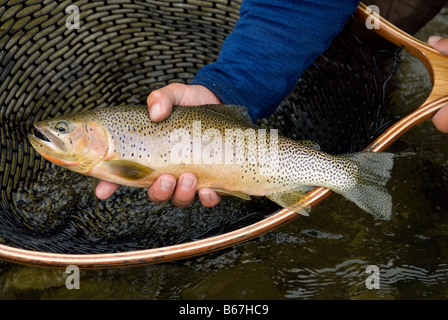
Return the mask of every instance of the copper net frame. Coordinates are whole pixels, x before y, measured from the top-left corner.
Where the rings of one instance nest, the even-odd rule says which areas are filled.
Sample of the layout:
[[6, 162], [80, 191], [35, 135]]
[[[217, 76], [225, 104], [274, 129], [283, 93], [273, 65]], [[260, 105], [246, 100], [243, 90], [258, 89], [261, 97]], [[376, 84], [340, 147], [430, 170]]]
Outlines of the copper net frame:
[[[158, 248], [115, 253], [95, 254], [66, 254], [41, 252], [22, 249], [0, 244], [0, 259], [20, 264], [47, 267], [62, 268], [72, 265], [88, 269], [127, 267], [161, 263], [189, 258], [220, 250], [246, 242], [282, 226], [297, 218], [300, 214], [283, 208], [262, 220], [251, 225], [224, 234], [186, 243]], [[433, 86], [430, 94], [422, 105], [414, 111], [391, 126], [369, 146], [364, 149], [374, 152], [380, 152], [384, 150], [406, 132], [434, 115], [440, 108], [448, 102], [448, 58], [426, 44], [416, 39], [397, 28], [361, 3], [358, 7], [355, 14], [358, 20], [364, 21], [368, 18], [373, 20], [373, 24], [380, 27], [374, 31], [397, 46], [402, 46], [423, 62], [430, 76], [430, 80]], [[315, 188], [302, 199], [296, 206], [316, 206], [333, 193], [325, 188]]]

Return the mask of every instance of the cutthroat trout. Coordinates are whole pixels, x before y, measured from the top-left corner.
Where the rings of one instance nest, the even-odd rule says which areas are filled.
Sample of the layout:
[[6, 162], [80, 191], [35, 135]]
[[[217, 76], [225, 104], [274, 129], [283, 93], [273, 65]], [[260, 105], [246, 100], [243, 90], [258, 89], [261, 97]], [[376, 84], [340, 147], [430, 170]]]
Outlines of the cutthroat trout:
[[38, 133], [28, 137], [35, 150], [52, 163], [85, 175], [133, 187], [149, 187], [161, 174], [168, 173], [178, 178], [181, 173], [188, 172], [195, 174], [198, 180], [197, 189], [209, 187], [219, 193], [250, 199], [250, 195], [267, 197], [281, 206], [287, 208], [293, 205], [307, 192], [317, 186], [326, 187], [352, 201], [366, 211], [381, 219], [391, 219], [392, 199], [385, 187], [393, 165], [393, 155], [389, 153], [362, 152], [343, 155], [331, 155], [320, 151], [317, 144], [306, 141], [297, 141], [277, 135], [275, 130], [268, 131], [253, 126], [245, 107], [225, 105], [206, 105], [191, 107], [174, 107], [171, 116], [161, 122], [151, 122], [147, 106], [120, 106], [97, 108], [86, 112], [39, 122], [34, 125]]

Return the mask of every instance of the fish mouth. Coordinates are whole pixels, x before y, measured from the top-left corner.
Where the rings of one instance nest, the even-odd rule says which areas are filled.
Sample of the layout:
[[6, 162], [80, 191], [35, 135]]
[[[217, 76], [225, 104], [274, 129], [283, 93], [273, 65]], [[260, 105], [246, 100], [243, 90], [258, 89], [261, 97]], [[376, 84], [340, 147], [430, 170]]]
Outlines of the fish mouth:
[[67, 151], [64, 142], [51, 132], [48, 129], [42, 128], [35, 124], [34, 126], [35, 130], [34, 135], [29, 133], [28, 137], [30, 141], [34, 148], [38, 151], [42, 151], [47, 150], [46, 154], [50, 150], [54, 152], [62, 153]]
[[47, 137], [44, 133], [43, 135], [43, 130], [35, 126], [35, 130], [36, 128], [34, 135], [36, 138], [42, 140], [42, 141], [51, 142], [51, 140], [47, 138]]

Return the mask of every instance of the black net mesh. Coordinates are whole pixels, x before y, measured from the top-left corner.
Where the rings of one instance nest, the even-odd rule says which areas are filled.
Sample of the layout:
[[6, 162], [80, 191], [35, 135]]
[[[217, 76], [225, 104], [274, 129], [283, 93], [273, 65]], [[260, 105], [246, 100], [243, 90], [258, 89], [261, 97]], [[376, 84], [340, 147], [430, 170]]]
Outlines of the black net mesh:
[[[36, 154], [25, 138], [35, 121], [101, 106], [134, 103], [144, 104], [150, 91], [172, 82], [188, 83], [202, 66], [215, 60], [218, 56], [221, 44], [238, 19], [240, 1], [201, 1], [197, 0], [171, 1], [11, 1], [0, 1], [0, 243], [32, 250], [68, 253], [97, 253], [125, 251], [174, 244], [226, 231], [254, 221], [278, 208], [268, 200], [260, 199], [250, 202], [226, 198], [219, 207], [205, 209], [196, 201], [189, 209], [178, 209], [171, 204], [155, 205], [150, 202], [144, 190], [123, 187], [107, 201], [100, 201], [96, 209], [90, 179], [52, 165]], [[349, 31], [344, 31], [305, 74], [274, 116], [264, 121], [262, 125], [275, 126], [288, 136], [318, 141], [324, 150], [338, 153], [363, 149], [387, 126], [384, 96], [384, 81], [381, 77], [373, 54], [364, 49], [362, 43]], [[67, 29], [66, 22], [70, 15], [65, 9], [70, 5], [77, 5], [80, 13], [80, 29]]]
[[401, 62], [399, 54], [401, 48], [385, 50], [370, 48], [363, 43], [368, 42], [369, 38], [360, 38], [356, 35], [359, 27], [352, 19], [334, 40], [328, 50], [321, 55], [304, 73], [294, 89], [279, 107], [275, 114], [266, 122], [280, 127], [283, 134], [296, 139], [307, 139], [317, 142], [324, 151], [334, 154], [339, 154], [359, 151], [365, 148], [373, 141], [392, 123], [398, 120], [398, 116], [394, 115], [388, 108], [387, 94], [394, 85], [392, 79]]

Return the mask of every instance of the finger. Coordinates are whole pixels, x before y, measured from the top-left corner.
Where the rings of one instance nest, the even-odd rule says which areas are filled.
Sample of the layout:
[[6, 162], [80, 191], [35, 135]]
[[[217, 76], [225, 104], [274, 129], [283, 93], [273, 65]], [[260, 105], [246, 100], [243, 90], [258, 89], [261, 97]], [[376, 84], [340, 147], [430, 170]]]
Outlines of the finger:
[[168, 200], [172, 197], [176, 184], [176, 180], [172, 175], [164, 174], [160, 176], [148, 190], [148, 195], [151, 201], [158, 204], [162, 203]]
[[177, 206], [182, 208], [190, 205], [193, 201], [196, 193], [197, 181], [196, 177], [192, 174], [188, 173], [184, 173], [179, 177], [178, 181], [177, 186], [174, 192], [172, 202]]
[[211, 189], [207, 188], [202, 188], [204, 189], [199, 190], [198, 194], [201, 202], [204, 207], [211, 207], [215, 206], [219, 203], [221, 199], [219, 195]]
[[433, 48], [446, 55], [448, 55], [448, 38], [434, 35], [435, 36], [431, 36], [428, 38], [428, 42]]
[[173, 105], [179, 104], [182, 98], [186, 85], [178, 84], [171, 84], [159, 89], [154, 91], [148, 96], [147, 100], [147, 104], [149, 109], [150, 115], [151, 120], [155, 122], [161, 121], [167, 118], [171, 114]]
[[434, 125], [437, 129], [443, 133], [448, 133], [448, 104], [447, 104], [439, 110], [432, 118], [432, 121]]
[[120, 186], [120, 185], [113, 183], [105, 181], [100, 181], [97, 186], [95, 190], [96, 195], [99, 199], [104, 200], [105, 200], [111, 196]]

